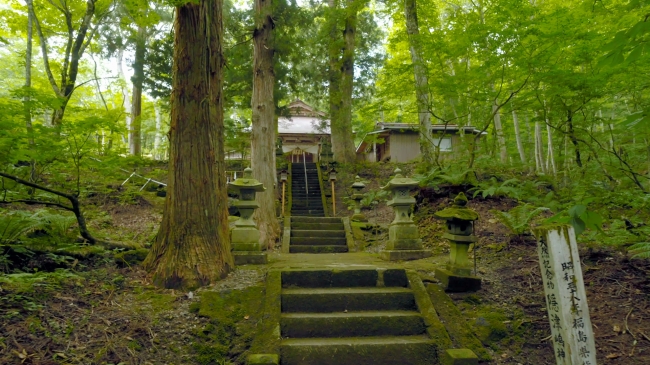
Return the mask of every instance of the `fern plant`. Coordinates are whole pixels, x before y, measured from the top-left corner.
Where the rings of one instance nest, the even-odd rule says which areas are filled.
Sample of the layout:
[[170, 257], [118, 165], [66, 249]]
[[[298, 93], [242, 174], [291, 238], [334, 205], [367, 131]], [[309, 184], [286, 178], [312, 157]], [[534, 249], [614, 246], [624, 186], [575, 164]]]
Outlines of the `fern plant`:
[[12, 243], [16, 241], [23, 235], [33, 231], [41, 227], [41, 222], [33, 217], [30, 213], [20, 211], [13, 212], [0, 215], [0, 243], [5, 244]]
[[646, 259], [650, 258], [650, 242], [641, 242], [633, 245], [629, 247], [629, 252], [633, 254], [632, 258], [635, 258]]
[[58, 238], [70, 238], [74, 236], [71, 233], [71, 229], [77, 222], [76, 216], [70, 215], [66, 215], [55, 213], [54, 214], [47, 210], [43, 209], [36, 212], [33, 217], [37, 219], [41, 224], [48, 236]]
[[474, 192], [473, 197], [475, 197], [480, 194], [484, 199], [492, 196], [496, 197], [501, 196], [507, 196], [519, 200], [522, 191], [518, 185], [520, 183], [518, 179], [514, 178], [507, 180], [500, 184], [494, 176], [489, 181], [479, 183], [479, 186], [469, 190]]
[[534, 207], [528, 204], [524, 204], [516, 207], [507, 212], [504, 212], [496, 210], [491, 210], [491, 211], [501, 223], [506, 226], [513, 236], [520, 236], [525, 234], [529, 229], [530, 222], [540, 214], [549, 209], [544, 207]]

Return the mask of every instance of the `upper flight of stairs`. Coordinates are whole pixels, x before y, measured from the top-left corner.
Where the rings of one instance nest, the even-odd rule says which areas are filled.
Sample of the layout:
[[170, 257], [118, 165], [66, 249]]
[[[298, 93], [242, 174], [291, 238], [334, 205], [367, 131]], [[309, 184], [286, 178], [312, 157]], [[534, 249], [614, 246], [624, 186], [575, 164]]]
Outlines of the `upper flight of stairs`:
[[420, 365], [436, 363], [436, 355], [434, 343], [426, 334], [426, 326], [417, 308], [413, 292], [409, 287], [405, 270], [389, 269], [381, 271], [372, 269], [356, 270], [330, 270], [282, 271], [281, 314], [280, 325], [282, 341], [280, 345], [281, 365]]
[[[292, 173], [291, 190], [292, 197], [291, 216], [305, 216], [324, 217], [324, 210], [322, 201], [320, 185], [316, 163], [309, 163], [303, 164], [297, 163], [293, 163], [291, 169]], [[307, 176], [305, 178], [305, 167]]]
[[339, 253], [348, 252], [346, 237], [344, 226], [340, 218], [330, 217], [315, 217], [291, 216], [291, 223], [289, 253]]

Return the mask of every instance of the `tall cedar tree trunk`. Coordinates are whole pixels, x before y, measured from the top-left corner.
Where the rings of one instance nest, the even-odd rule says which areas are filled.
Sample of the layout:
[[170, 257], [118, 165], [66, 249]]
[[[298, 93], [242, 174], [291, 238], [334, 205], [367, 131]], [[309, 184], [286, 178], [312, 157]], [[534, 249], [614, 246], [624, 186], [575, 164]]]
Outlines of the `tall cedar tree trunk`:
[[146, 28], [143, 26], [139, 26], [136, 38], [135, 57], [133, 68], [134, 73], [132, 79], [132, 83], [133, 89], [132, 93], [131, 114], [131, 123], [129, 133], [129, 149], [131, 155], [141, 156], [141, 148], [142, 140], [141, 129], [142, 123], [141, 119], [142, 103], [142, 88], [144, 77], [144, 60], [146, 48]]
[[32, 0], [27, 0], [28, 11], [30, 12], [39, 37], [45, 71], [49, 82], [55, 94], [59, 98], [60, 106], [53, 111], [51, 122], [53, 126], [60, 126], [68, 103], [75, 89], [76, 81], [79, 69], [79, 63], [86, 49], [100, 25], [91, 28], [91, 22], [95, 14], [95, 4], [96, 0], [86, 0], [86, 10], [82, 18], [76, 35], [74, 34], [73, 19], [73, 15], [67, 6], [61, 7], [57, 7], [62, 13], [65, 18], [65, 22], [68, 33], [64, 54], [63, 61], [60, 68], [61, 76], [60, 85], [58, 85], [55, 79], [49, 62], [47, 38], [44, 34], [37, 16], [34, 9]]
[[153, 283], [158, 286], [168, 288], [190, 289], [206, 285], [226, 276], [235, 265], [231, 254], [227, 214], [227, 202], [224, 155], [223, 78], [224, 60], [222, 50], [222, 0], [202, 0], [197, 3], [188, 3], [176, 8], [173, 74], [171, 101], [170, 150], [168, 187], [163, 218], [156, 240], [143, 264], [153, 277]]
[[430, 136], [431, 124], [429, 108], [428, 79], [427, 70], [422, 55], [422, 49], [419, 37], [419, 27], [417, 15], [417, 7], [416, 0], [404, 0], [404, 11], [410, 49], [410, 53], [414, 71], [416, 95], [418, 112], [420, 139], [420, 147], [423, 161], [430, 164], [434, 158], [432, 148], [432, 142]]
[[280, 231], [275, 209], [276, 193], [274, 187], [276, 170], [274, 161], [276, 136], [275, 120], [274, 87], [275, 80], [274, 67], [274, 39], [273, 30], [275, 26], [272, 18], [273, 0], [255, 0], [254, 6], [256, 25], [253, 34], [253, 41], [254, 51], [252, 109], [251, 159], [254, 176], [267, 187], [265, 191], [257, 194], [257, 200], [261, 207], [254, 213], [261, 235], [262, 243], [267, 247], [273, 247]]
[[340, 124], [337, 128], [343, 137], [340, 145], [342, 149], [339, 153], [339, 157], [336, 161], [348, 163], [354, 162], [356, 157], [352, 128], [352, 99], [354, 79], [354, 66], [355, 42], [357, 22], [357, 10], [355, 0], [348, 0], [348, 4], [346, 12], [344, 35], [344, 48], [341, 63], [341, 97]]
[[342, 163], [353, 162], [355, 158], [354, 142], [351, 123], [354, 59], [357, 13], [354, 0], [348, 0], [346, 12], [343, 36], [339, 33], [338, 27], [340, 14], [339, 0], [329, 0], [329, 32], [330, 36], [329, 51], [329, 95], [331, 132], [332, 138], [332, 148], [335, 160]]

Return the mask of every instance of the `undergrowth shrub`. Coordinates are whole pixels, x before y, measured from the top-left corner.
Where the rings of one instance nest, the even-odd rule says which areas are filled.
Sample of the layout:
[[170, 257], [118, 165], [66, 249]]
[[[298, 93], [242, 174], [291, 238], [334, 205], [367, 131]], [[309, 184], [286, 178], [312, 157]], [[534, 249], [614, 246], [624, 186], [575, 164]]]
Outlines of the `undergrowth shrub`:
[[513, 236], [519, 236], [523, 235], [529, 231], [531, 221], [549, 208], [544, 207], [535, 207], [528, 204], [524, 204], [516, 207], [507, 212], [504, 212], [496, 210], [491, 210], [491, 211], [501, 223], [505, 225]]

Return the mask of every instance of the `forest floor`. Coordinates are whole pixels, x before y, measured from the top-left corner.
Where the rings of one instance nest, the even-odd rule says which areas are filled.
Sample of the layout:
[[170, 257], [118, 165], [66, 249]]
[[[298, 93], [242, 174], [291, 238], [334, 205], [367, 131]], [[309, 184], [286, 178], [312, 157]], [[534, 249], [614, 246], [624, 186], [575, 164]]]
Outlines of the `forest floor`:
[[[97, 254], [66, 261], [55, 271], [33, 273], [33, 268], [48, 260], [57, 260], [56, 255], [35, 255], [22, 269], [31, 273], [0, 275], [0, 364], [113, 364], [243, 364], [258, 322], [267, 266], [237, 268], [223, 281], [190, 293], [154, 288], [139, 265], [116, 262], [110, 254]], [[505, 228], [491, 214], [490, 209], [507, 210], [517, 204], [511, 199], [473, 199], [468, 205], [481, 214], [475, 230], [479, 240], [475, 254], [479, 277], [483, 277], [483, 287], [479, 292], [450, 295], [467, 319], [468, 324], [491, 352], [493, 360], [485, 364], [523, 364], [538, 365], [555, 364], [535, 244], [531, 239], [511, 241]], [[589, 307], [595, 335], [599, 364], [619, 364], [644, 365], [650, 363], [650, 263], [646, 260], [630, 260], [625, 253], [602, 247], [582, 247], [581, 255]], [[96, 207], [105, 213], [89, 221], [116, 236], [137, 236], [139, 241], [155, 232], [160, 219], [162, 198], [147, 194], [128, 203], [109, 201]], [[443, 190], [420, 199], [415, 216], [426, 246], [435, 252], [430, 262], [444, 262], [448, 254], [448, 245], [440, 236], [444, 228], [440, 222], [432, 218], [432, 213], [448, 205], [454, 192]], [[392, 211], [382, 202], [366, 212], [376, 229], [366, 230], [363, 251], [377, 252], [386, 238], [386, 226], [392, 219]], [[393, 168], [387, 165], [363, 176], [372, 190], [384, 185]], [[337, 215], [350, 214], [341, 199]], [[347, 196], [345, 185], [341, 183], [338, 197]], [[430, 277], [431, 272], [420, 272], [425, 277]]]

